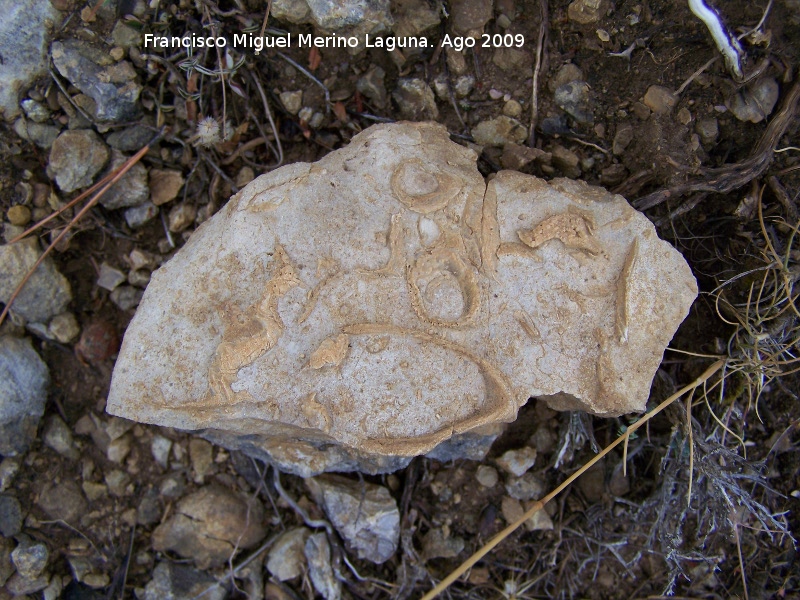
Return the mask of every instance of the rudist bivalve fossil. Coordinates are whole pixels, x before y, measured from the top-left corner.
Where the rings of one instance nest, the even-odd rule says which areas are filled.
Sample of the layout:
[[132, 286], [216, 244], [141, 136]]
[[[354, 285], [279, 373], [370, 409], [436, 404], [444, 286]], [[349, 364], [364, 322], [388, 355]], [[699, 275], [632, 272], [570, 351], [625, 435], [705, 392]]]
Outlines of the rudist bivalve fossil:
[[444, 127], [425, 122], [373, 126], [315, 164], [294, 163], [254, 180], [196, 232], [176, 256], [156, 272], [127, 331], [114, 373], [106, 409], [114, 416], [195, 431], [215, 442], [271, 461], [283, 469], [305, 476], [327, 471], [387, 472], [404, 466], [415, 455], [479, 457], [504, 423], [511, 421], [529, 397], [540, 397], [557, 409], [579, 409], [607, 416], [643, 410], [663, 352], [697, 294], [696, 282], [682, 255], [657, 236], [651, 223], [619, 196], [564, 178], [550, 182], [508, 170], [485, 181], [476, 168], [476, 153], [451, 142]]

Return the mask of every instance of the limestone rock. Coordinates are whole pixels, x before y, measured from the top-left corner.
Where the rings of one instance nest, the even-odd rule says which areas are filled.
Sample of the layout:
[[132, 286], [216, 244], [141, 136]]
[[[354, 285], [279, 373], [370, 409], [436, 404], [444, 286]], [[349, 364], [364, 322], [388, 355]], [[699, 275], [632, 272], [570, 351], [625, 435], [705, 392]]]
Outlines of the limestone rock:
[[355, 137], [350, 145], [313, 164], [296, 163], [255, 179], [195, 232], [174, 258], [155, 272], [126, 334], [115, 369], [107, 404], [110, 414], [185, 430], [199, 430], [211, 441], [273, 461], [282, 468], [306, 476], [327, 470], [389, 472], [453, 437], [512, 420], [529, 397], [537, 395], [559, 410], [581, 409], [603, 416], [643, 410], [663, 352], [698, 292], [690, 269], [678, 252], [658, 238], [652, 224], [620, 197], [573, 180], [544, 181], [518, 172], [500, 172], [487, 184], [477, 170], [475, 153], [450, 141], [444, 127], [421, 122], [374, 126]]

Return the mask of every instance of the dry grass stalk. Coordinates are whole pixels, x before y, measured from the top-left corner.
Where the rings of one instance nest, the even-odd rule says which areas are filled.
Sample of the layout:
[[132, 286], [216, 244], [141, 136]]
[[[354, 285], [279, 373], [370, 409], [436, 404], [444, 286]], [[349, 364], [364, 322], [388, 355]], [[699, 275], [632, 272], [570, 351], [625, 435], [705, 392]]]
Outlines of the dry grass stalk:
[[614, 449], [621, 444], [625, 444], [626, 449], [631, 435], [656, 415], [680, 398], [687, 394], [692, 395], [698, 387], [705, 386], [710, 378], [723, 368], [725, 360], [717, 360], [696, 379], [670, 396], [636, 422], [628, 427], [624, 433], [600, 452], [560, 485], [540, 500], [539, 500], [515, 522], [509, 525], [488, 542], [445, 578], [429, 592], [423, 596], [421, 600], [431, 600], [446, 589], [462, 575], [479, 561], [547, 504], [573, 483], [583, 474]]
[[53, 241], [48, 246], [33, 266], [23, 278], [14, 291], [0, 314], [0, 325], [3, 323], [8, 314], [13, 303], [35, 271], [53, 249], [81, 219], [100, 199], [110, 187], [120, 179], [148, 152], [150, 145], [148, 144], [131, 157], [115, 171], [83, 193], [58, 212], [46, 218], [27, 230], [22, 234], [12, 239], [10, 243], [18, 241], [37, 229], [61, 212], [72, 206], [95, 190], [100, 189], [71, 220]]

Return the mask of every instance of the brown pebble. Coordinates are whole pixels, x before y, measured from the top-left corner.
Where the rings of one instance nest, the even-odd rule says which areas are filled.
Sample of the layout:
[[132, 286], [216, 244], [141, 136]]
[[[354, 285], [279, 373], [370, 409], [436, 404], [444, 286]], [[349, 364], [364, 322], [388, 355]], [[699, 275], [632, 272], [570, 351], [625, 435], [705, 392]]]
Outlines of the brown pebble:
[[79, 341], [75, 348], [76, 355], [84, 361], [94, 365], [101, 363], [109, 358], [119, 350], [119, 337], [115, 327], [109, 322], [100, 320], [92, 322], [86, 326], [83, 330]]
[[21, 227], [26, 225], [30, 222], [31, 216], [31, 211], [27, 206], [21, 205], [14, 205], [7, 212], [7, 217], [9, 222], [16, 226], [20, 226]]

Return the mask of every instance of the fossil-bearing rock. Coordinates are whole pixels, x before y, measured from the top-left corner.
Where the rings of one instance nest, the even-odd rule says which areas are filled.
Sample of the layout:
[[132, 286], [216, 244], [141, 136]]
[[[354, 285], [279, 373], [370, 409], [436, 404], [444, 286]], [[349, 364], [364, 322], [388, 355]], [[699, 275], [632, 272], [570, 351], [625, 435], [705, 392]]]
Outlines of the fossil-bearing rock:
[[487, 183], [477, 170], [475, 153], [450, 141], [443, 126], [423, 123], [376, 125], [355, 137], [349, 145], [312, 164], [294, 163], [254, 180], [197, 231], [173, 259], [155, 273], [122, 344], [108, 399], [108, 412], [130, 419], [201, 432], [207, 439], [272, 460], [282, 468], [306, 476], [327, 470], [384, 472], [403, 467], [411, 456], [427, 453], [449, 439], [457, 446], [514, 419], [520, 406], [536, 395], [557, 409], [581, 409], [603, 416], [643, 410], [665, 348], [697, 294], [696, 282], [680, 253], [658, 238], [652, 224], [620, 197], [572, 180], [545, 181], [515, 172], [500, 172]]

